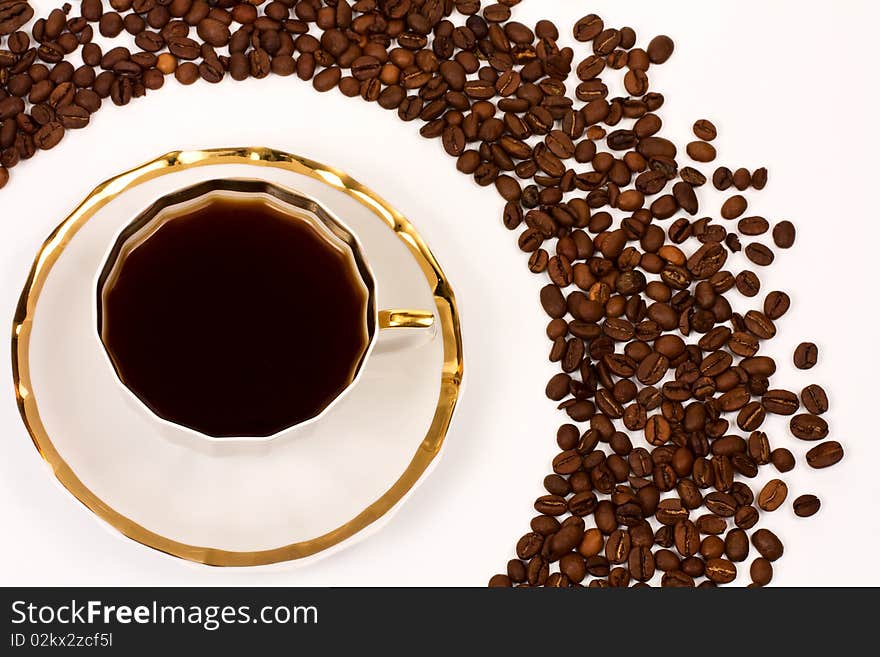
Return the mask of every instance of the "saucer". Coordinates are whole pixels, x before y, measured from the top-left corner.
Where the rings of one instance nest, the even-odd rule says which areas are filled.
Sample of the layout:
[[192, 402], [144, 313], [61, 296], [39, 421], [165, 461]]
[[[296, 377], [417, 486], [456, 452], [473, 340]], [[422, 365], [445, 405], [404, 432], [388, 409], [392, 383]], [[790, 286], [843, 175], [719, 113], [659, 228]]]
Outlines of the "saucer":
[[[411, 223], [374, 193], [341, 171], [298, 156], [261, 147], [172, 152], [99, 185], [51, 234], [35, 260], [16, 311], [12, 337], [13, 373], [19, 410], [34, 443], [60, 482], [97, 516], [132, 540], [180, 558], [211, 565], [250, 566], [310, 557], [346, 545], [379, 526], [423, 478], [439, 454], [459, 396], [463, 369], [461, 335], [454, 295], [441, 268]], [[316, 422], [284, 431], [267, 440], [210, 440], [147, 413], [122, 389], [104, 354], [92, 315], [97, 274], [119, 232], [144, 208], [171, 191], [218, 178], [260, 178], [317, 200], [357, 234], [374, 274], [378, 308], [420, 308], [433, 312], [435, 331], [422, 331], [423, 339], [412, 340], [382, 335], [349, 394]]]

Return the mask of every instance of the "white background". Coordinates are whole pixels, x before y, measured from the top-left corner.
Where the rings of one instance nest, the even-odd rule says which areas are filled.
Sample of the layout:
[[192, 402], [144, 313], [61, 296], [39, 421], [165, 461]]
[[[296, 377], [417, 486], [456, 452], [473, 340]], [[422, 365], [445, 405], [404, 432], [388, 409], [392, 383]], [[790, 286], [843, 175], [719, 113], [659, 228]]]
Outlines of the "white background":
[[[528, 274], [524, 257], [500, 222], [502, 199], [458, 173], [437, 142], [419, 139], [416, 127], [359, 100], [314, 92], [308, 84], [292, 78], [182, 87], [175, 84], [121, 109], [108, 105], [83, 132], [68, 135], [59, 147], [15, 168], [10, 185], [0, 193], [0, 313], [9, 323], [31, 260], [48, 233], [97, 182], [172, 149], [260, 144], [306, 155], [345, 169], [407, 214], [426, 237], [451, 280], [460, 302], [466, 351], [466, 389], [437, 468], [379, 534], [307, 567], [291, 564], [244, 570], [208, 568], [180, 561], [127, 541], [99, 522], [57, 484], [33, 447], [15, 409], [8, 359], [0, 359], [0, 524], [0, 584], [16, 585], [484, 585], [492, 573], [501, 572], [534, 513], [531, 506], [555, 452], [555, 430], [563, 417], [542, 395], [546, 379], [557, 370], [546, 359], [545, 318], [536, 298], [544, 279]], [[876, 507], [880, 440], [876, 434], [876, 381], [865, 372], [878, 368], [874, 273], [878, 233], [875, 199], [876, 113], [875, 26], [880, 16], [876, 3], [851, 1], [830, 3], [767, 1], [657, 3], [648, 1], [523, 0], [513, 18], [532, 24], [541, 17], [554, 18], [567, 39], [573, 22], [585, 13], [598, 12], [609, 26], [633, 26], [643, 47], [655, 33], [671, 34], [677, 45], [672, 60], [649, 71], [652, 89], [665, 93], [664, 134], [685, 145], [693, 119], [707, 117], [719, 126], [719, 165], [770, 168], [770, 185], [749, 196], [754, 211], [773, 220], [792, 218], [799, 230], [795, 248], [779, 255], [761, 290], [788, 289], [794, 301], [769, 349], [783, 363], [773, 385], [795, 389], [816, 381], [830, 392], [832, 437], [846, 445], [846, 460], [825, 472], [801, 466], [787, 476], [791, 497], [813, 491], [824, 500], [818, 516], [797, 520], [788, 505], [761, 520], [783, 537], [787, 553], [776, 565], [776, 585], [879, 585], [880, 573], [857, 556], [880, 541]], [[792, 346], [807, 338], [820, 344], [820, 364], [808, 373], [789, 366]], [[774, 423], [770, 439], [802, 456], [807, 449]], [[734, 272], [746, 264], [739, 257], [728, 262]], [[37, 1], [40, 16], [56, 3]], [[580, 46], [576, 62], [588, 53]]]

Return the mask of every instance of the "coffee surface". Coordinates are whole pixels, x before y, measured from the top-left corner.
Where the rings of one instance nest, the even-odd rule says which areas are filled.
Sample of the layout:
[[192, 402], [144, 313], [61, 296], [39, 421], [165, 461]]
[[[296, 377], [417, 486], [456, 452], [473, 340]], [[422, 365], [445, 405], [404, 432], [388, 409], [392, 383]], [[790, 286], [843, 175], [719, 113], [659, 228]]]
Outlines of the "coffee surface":
[[348, 257], [319, 234], [306, 220], [288, 216], [256, 199], [216, 199], [208, 205], [173, 217], [135, 247], [118, 267], [105, 297], [102, 315], [102, 338], [124, 383], [160, 417], [215, 437], [266, 436], [317, 415], [350, 381], [369, 343], [365, 324], [367, 293]]

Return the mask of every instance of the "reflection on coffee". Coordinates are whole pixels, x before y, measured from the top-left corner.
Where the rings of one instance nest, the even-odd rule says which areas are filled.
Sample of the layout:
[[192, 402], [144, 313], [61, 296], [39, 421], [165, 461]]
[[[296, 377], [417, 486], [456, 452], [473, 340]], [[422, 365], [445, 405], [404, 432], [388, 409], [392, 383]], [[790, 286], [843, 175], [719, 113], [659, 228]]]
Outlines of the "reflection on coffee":
[[305, 219], [288, 215], [257, 198], [214, 198], [206, 205], [174, 215], [122, 257], [105, 285], [101, 322], [102, 340], [124, 384], [160, 417], [212, 436], [267, 436], [317, 415], [350, 383], [369, 344], [366, 324], [367, 292], [349, 256]]

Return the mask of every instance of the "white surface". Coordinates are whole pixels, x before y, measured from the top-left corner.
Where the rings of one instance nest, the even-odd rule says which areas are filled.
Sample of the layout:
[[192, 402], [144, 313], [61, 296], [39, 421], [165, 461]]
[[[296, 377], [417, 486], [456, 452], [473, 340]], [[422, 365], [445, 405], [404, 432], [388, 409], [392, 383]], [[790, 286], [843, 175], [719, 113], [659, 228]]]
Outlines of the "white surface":
[[[436, 471], [382, 531], [346, 551], [307, 567], [279, 566], [247, 570], [217, 570], [178, 561], [127, 541], [99, 523], [55, 482], [31, 445], [13, 402], [8, 361], [0, 361], [0, 378], [8, 381], [0, 401], [0, 508], [4, 537], [0, 547], [0, 580], [3, 584], [182, 585], [483, 585], [491, 574], [502, 571], [533, 514], [532, 505], [555, 450], [554, 433], [562, 417], [543, 396], [544, 382], [556, 369], [546, 361], [547, 343], [536, 293], [544, 281], [528, 273], [513, 236], [500, 225], [501, 198], [457, 173], [438, 143], [419, 139], [416, 124], [403, 124], [377, 107], [333, 93], [321, 95], [294, 78], [183, 87], [172, 85], [123, 109], [103, 109], [87, 130], [68, 136], [58, 148], [16, 168], [12, 184], [0, 194], [0, 303], [10, 319], [32, 257], [50, 230], [96, 182], [165, 151], [185, 147], [265, 144], [337, 165], [380, 192], [417, 224], [451, 278], [461, 306], [466, 350], [467, 388]], [[719, 126], [719, 164], [770, 168], [770, 183], [765, 191], [748, 195], [756, 212], [773, 219], [791, 218], [799, 229], [796, 247], [778, 257], [762, 289], [786, 288], [795, 301], [770, 349], [785, 364], [798, 341], [811, 338], [820, 345], [820, 365], [806, 373], [783, 367], [773, 384], [796, 389], [814, 380], [830, 391], [832, 432], [848, 449], [845, 462], [824, 472], [802, 467], [786, 476], [793, 496], [814, 491], [824, 499], [821, 512], [811, 520], [794, 519], [788, 505], [763, 520], [783, 537], [787, 553], [776, 565], [774, 583], [790, 585], [880, 584], [880, 576], [874, 568], [828, 566], [841, 541], [875, 544], [880, 536], [874, 501], [880, 490], [874, 464], [880, 459], [880, 444], [875, 435], [873, 380], [861, 372], [878, 367], [876, 349], [867, 347], [876, 294], [872, 274], [878, 233], [872, 194], [877, 135], [863, 127], [878, 104], [872, 51], [880, 12], [874, 3], [852, 1], [810, 6], [767, 0], [735, 3], [559, 0], [553, 3], [525, 0], [513, 17], [528, 23], [550, 15], [565, 34], [580, 15], [596, 11], [611, 25], [635, 27], [642, 45], [661, 31], [676, 39], [676, 53], [667, 65], [649, 71], [652, 88], [665, 93], [665, 133], [685, 145], [693, 119], [709, 117]], [[770, 436], [802, 456], [807, 446], [776, 431]]]
[[[32, 388], [44, 425], [57, 451], [87, 487], [108, 506], [152, 532], [186, 544], [235, 551], [266, 550], [316, 538], [352, 520], [390, 488], [405, 471], [424, 438], [436, 410], [442, 374], [442, 340], [423, 337], [402, 342], [382, 330], [354, 383], [319, 417], [266, 438], [214, 439], [158, 418], [119, 382], [98, 336], [95, 298], [98, 276], [119, 233], [144, 209], [161, 196], [204, 180], [253, 176], [281, 184], [315, 199], [334, 215], [343, 218], [372, 266], [378, 306], [434, 309], [431, 289], [405, 244], [366, 206], [321, 181], [288, 171], [243, 165], [201, 167], [160, 177], [126, 192], [101, 209], [75, 234], [51, 269], [37, 303], [30, 345]], [[389, 399], [410, 409], [388, 430]]]

